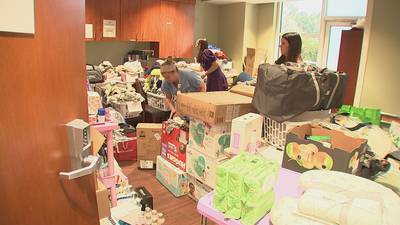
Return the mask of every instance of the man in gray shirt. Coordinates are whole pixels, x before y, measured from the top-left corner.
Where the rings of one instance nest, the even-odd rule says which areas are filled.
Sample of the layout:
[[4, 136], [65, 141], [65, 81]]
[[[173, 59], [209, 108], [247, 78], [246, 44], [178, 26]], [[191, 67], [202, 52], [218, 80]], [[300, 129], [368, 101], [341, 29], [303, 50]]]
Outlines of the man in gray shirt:
[[164, 78], [161, 87], [162, 92], [166, 95], [166, 102], [171, 111], [171, 115], [176, 113], [174, 102], [176, 98], [178, 92], [186, 93], [191, 92], [205, 92], [207, 87], [199, 75], [191, 71], [187, 70], [178, 70], [175, 64], [172, 60], [168, 59], [166, 62], [161, 65], [161, 73]]

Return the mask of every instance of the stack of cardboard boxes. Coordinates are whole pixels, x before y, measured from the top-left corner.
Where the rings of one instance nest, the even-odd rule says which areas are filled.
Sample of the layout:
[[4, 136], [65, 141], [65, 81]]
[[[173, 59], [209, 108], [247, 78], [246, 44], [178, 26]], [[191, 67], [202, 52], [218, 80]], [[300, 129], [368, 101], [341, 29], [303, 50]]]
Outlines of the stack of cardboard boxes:
[[[190, 118], [189, 128], [182, 126], [171, 126], [172, 121], [166, 121], [161, 125], [139, 124], [137, 129], [138, 145], [138, 156], [141, 166], [150, 168], [152, 164], [156, 159], [156, 177], [174, 196], [179, 197], [187, 194], [194, 199], [197, 200], [209, 192], [215, 187], [216, 167], [228, 159], [226, 152], [227, 148], [246, 151], [252, 139], [252, 135], [261, 136], [262, 117], [252, 113], [254, 109], [251, 104], [253, 98], [230, 92], [210, 92], [206, 93], [196, 93], [178, 94], [176, 105], [178, 114]], [[232, 127], [236, 130], [233, 138], [235, 146], [231, 145]], [[238, 121], [233, 127], [232, 121]], [[251, 127], [257, 126], [256, 130]]]
[[190, 117], [189, 134], [188, 143], [186, 147], [186, 171], [188, 174], [188, 180], [189, 196], [197, 200], [210, 191], [215, 187], [216, 171], [217, 166], [228, 159], [224, 150], [230, 147], [231, 131], [232, 120], [235, 118], [253, 111], [251, 104], [251, 98], [237, 94], [228, 92], [209, 92], [207, 93], [197, 93], [179, 94], [177, 98], [177, 110], [180, 115], [184, 115]]
[[186, 123], [181, 119], [179, 124], [177, 120], [173, 121], [170, 120], [163, 122], [162, 127], [161, 152], [161, 156], [157, 157], [157, 162], [156, 177], [174, 196], [179, 197], [188, 194], [188, 180], [186, 170], [186, 149], [188, 141], [188, 131]]

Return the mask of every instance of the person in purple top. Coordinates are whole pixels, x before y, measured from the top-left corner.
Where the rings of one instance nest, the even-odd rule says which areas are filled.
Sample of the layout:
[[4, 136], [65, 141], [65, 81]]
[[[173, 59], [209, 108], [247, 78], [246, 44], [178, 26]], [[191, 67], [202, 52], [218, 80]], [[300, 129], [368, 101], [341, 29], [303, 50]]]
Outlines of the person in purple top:
[[204, 71], [201, 75], [203, 79], [207, 76], [206, 92], [218, 91], [226, 91], [228, 88], [227, 80], [224, 74], [219, 66], [217, 62], [217, 58], [212, 51], [208, 49], [208, 43], [205, 39], [201, 39], [197, 41], [196, 45], [199, 49], [198, 55], [197, 57], [197, 61], [201, 66]]

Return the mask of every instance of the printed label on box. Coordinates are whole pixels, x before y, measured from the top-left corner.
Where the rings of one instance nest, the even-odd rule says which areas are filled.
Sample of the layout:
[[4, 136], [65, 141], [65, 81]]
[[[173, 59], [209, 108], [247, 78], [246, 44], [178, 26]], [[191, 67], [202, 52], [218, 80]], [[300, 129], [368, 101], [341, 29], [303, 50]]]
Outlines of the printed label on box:
[[140, 168], [145, 169], [153, 169], [153, 165], [154, 165], [153, 161], [149, 160], [140, 160]]

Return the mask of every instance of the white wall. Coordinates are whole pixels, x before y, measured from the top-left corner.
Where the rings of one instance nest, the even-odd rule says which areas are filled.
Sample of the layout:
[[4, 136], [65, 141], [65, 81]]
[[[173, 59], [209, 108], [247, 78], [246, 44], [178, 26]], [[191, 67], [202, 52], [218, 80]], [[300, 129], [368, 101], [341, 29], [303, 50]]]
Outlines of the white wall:
[[276, 32], [276, 21], [275, 8], [278, 5], [274, 3], [268, 3], [266, 4], [262, 4], [258, 5], [259, 9], [258, 18], [257, 41], [257, 48], [261, 48], [266, 49], [267, 55], [267, 62], [272, 63], [276, 60], [275, 58], [276, 44], [275, 46]]
[[399, 27], [400, 15], [399, 11], [400, 7], [400, 1], [396, 0], [375, 0], [374, 3], [370, 37], [365, 73], [361, 96], [360, 106], [367, 107], [380, 108], [384, 112], [400, 115], [400, 74], [399, 70], [400, 60], [400, 31]]
[[234, 69], [238, 71], [242, 70], [243, 53], [244, 35], [244, 22], [246, 7], [246, 3], [234, 3], [236, 4], [222, 5], [220, 6], [219, 23], [219, 45], [233, 61]]
[[195, 8], [195, 41], [199, 38], [206, 38], [210, 44], [218, 45], [219, 15], [219, 7], [218, 5], [206, 3], [200, 0], [197, 0]]

